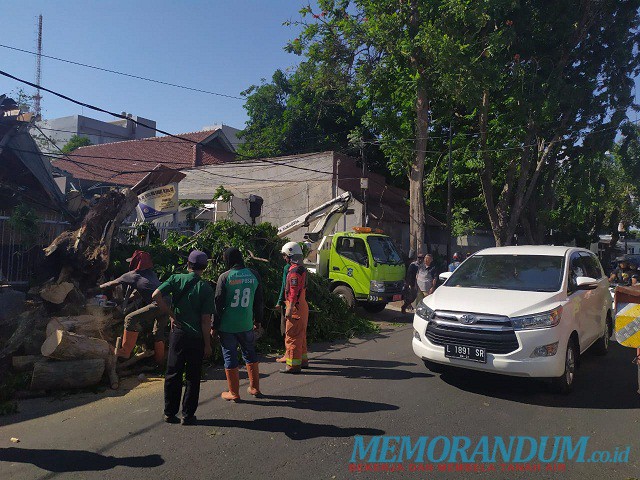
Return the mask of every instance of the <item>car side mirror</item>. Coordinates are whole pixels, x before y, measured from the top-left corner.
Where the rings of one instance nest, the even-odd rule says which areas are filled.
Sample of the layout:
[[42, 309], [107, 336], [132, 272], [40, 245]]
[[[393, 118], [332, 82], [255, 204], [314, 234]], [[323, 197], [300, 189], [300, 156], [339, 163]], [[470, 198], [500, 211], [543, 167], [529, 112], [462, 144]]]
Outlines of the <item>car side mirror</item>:
[[578, 289], [585, 290], [589, 290], [597, 288], [598, 284], [597, 280], [591, 277], [586, 277], [582, 276], [576, 278], [576, 285]]
[[444, 282], [445, 281], [450, 278], [453, 273], [454, 272], [444, 272], [439, 274], [439, 279]]

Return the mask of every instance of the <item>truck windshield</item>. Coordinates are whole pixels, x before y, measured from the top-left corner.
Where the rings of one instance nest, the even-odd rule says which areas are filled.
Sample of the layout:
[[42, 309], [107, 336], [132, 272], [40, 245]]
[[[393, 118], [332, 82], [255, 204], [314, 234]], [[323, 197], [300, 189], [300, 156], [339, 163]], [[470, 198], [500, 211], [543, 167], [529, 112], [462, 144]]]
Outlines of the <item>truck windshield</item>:
[[562, 284], [564, 264], [564, 256], [522, 255], [475, 255], [460, 265], [446, 282], [446, 286], [453, 287], [483, 288], [528, 291], [553, 292], [560, 290]]
[[374, 261], [383, 264], [391, 264], [393, 265], [403, 263], [400, 255], [391, 239], [387, 237], [377, 236], [368, 237], [368, 242]]

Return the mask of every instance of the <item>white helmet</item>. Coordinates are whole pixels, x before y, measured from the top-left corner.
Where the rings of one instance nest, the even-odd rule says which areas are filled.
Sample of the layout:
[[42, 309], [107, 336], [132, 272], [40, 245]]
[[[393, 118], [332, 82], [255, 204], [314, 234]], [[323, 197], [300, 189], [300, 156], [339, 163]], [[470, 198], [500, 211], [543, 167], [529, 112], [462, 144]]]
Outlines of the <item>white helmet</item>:
[[281, 252], [283, 254], [288, 255], [286, 256], [291, 257], [297, 255], [298, 255], [302, 256], [303, 252], [301, 246], [296, 242], [288, 242], [282, 247]]

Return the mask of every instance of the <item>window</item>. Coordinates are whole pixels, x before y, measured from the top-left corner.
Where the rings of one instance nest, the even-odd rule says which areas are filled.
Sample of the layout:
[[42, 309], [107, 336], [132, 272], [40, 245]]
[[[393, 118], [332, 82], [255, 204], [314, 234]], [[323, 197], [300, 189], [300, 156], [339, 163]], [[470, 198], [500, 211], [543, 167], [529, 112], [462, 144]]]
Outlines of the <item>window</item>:
[[582, 253], [582, 262], [585, 268], [586, 272], [586, 276], [596, 279], [599, 279], [603, 276], [601, 267], [599, 262], [595, 256], [591, 254], [586, 253]]
[[569, 265], [568, 294], [571, 294], [577, 290], [577, 286], [576, 279], [581, 276], [586, 276], [585, 269], [583, 263], [584, 258], [578, 253], [574, 253], [571, 257]]
[[368, 255], [364, 241], [359, 238], [343, 237], [338, 240], [336, 250], [339, 255], [365, 266], [368, 266]]

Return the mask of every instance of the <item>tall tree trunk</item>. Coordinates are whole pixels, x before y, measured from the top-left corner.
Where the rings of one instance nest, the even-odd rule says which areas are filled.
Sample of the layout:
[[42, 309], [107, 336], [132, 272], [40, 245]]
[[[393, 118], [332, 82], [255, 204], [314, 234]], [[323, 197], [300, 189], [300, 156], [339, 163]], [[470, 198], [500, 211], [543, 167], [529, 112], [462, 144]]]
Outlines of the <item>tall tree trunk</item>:
[[429, 109], [426, 88], [419, 83], [417, 88], [416, 111], [416, 139], [415, 143], [416, 151], [416, 156], [414, 161], [411, 165], [409, 179], [410, 207], [410, 248], [418, 254], [423, 253], [424, 245], [425, 215], [423, 185], [424, 171], [429, 123], [428, 111]]

